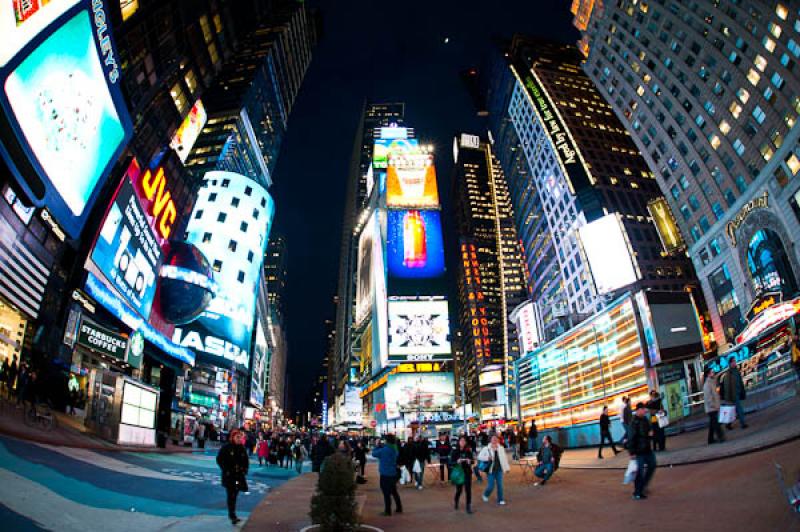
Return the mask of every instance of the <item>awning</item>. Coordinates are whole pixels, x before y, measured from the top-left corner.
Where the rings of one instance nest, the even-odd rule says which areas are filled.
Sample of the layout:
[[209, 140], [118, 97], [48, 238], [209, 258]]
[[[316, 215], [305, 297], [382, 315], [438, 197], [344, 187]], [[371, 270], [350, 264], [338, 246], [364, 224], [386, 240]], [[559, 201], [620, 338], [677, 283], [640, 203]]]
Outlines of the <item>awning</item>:
[[743, 344], [759, 336], [765, 332], [791, 318], [800, 312], [800, 297], [791, 300], [773, 305], [765, 309], [755, 316], [741, 333], [736, 338], [737, 345]]

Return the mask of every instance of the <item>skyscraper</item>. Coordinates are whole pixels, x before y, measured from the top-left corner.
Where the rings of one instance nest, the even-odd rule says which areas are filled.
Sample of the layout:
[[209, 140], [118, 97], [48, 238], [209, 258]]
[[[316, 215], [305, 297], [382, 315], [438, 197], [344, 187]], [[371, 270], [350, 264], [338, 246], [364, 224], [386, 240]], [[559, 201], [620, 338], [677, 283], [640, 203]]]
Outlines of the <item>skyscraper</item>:
[[[661, 197], [656, 181], [629, 136], [599, 92], [580, 68], [581, 57], [575, 47], [516, 36], [504, 55], [498, 54], [490, 72], [491, 85], [488, 91], [491, 130], [496, 153], [507, 178], [527, 268], [530, 295], [540, 309], [545, 338], [550, 339], [578, 321], [602, 308], [609, 298], [626, 290], [647, 287], [669, 290], [683, 290], [696, 283], [690, 261], [681, 252], [668, 253], [660, 240], [647, 206]], [[598, 248], [597, 232], [609, 244]]]
[[580, 45], [586, 57], [583, 68], [607, 98], [620, 120], [629, 131], [666, 197], [686, 240], [709, 307], [716, 339], [721, 344], [733, 342], [737, 333], [743, 328], [748, 309], [764, 294], [778, 292], [785, 298], [797, 293], [800, 276], [800, 256], [792, 240], [800, 233], [797, 174], [800, 170], [799, 146], [800, 78], [795, 64], [800, 54], [800, 25], [796, 3], [767, 1], [730, 2], [699, 1], [686, 5], [658, 2], [599, 2], [574, 0], [575, 26], [584, 33]]
[[509, 318], [511, 313], [527, 296], [524, 266], [513, 215], [510, 196], [504, 174], [493, 154], [491, 145], [474, 135], [462, 134], [454, 139], [455, 166], [452, 180], [454, 209], [460, 249], [460, 266], [458, 270], [458, 312], [462, 344], [456, 360], [457, 381], [464, 380], [465, 400], [473, 405], [474, 411], [480, 411], [483, 420], [510, 416], [511, 412], [506, 410], [507, 396], [514, 397], [509, 377], [513, 372], [513, 361], [519, 356], [519, 345]]

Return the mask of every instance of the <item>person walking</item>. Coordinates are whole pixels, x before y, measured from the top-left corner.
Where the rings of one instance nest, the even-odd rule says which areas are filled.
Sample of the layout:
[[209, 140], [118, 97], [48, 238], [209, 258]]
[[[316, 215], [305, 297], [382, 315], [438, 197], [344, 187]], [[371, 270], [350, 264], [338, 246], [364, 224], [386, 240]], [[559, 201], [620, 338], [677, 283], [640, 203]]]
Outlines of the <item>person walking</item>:
[[382, 515], [391, 516], [391, 505], [392, 499], [394, 500], [396, 513], [402, 513], [402, 503], [397, 489], [398, 473], [398, 453], [396, 447], [396, 440], [392, 434], [385, 436], [385, 444], [383, 440], [372, 450], [372, 456], [379, 460], [379, 481], [384, 500], [384, 511]]
[[206, 429], [205, 425], [201, 422], [202, 423], [198, 423], [195, 432], [195, 436], [197, 443], [199, 449], [204, 449], [205, 445], [206, 435]]
[[[407, 475], [402, 482], [406, 484], [405, 478], [413, 479], [413, 465], [415, 457], [414, 456], [414, 445], [413, 438], [409, 437], [405, 442], [401, 442], [401, 445], [399, 449], [399, 464], [401, 468], [405, 468]], [[408, 483], [410, 483], [409, 479]]]
[[17, 399], [17, 405], [23, 404], [26, 398], [28, 385], [30, 374], [28, 367], [26, 363], [21, 363], [17, 380], [15, 391]]
[[462, 492], [465, 493], [466, 501], [466, 514], [473, 514], [471, 505], [472, 499], [471, 489], [472, 473], [474, 461], [473, 449], [468, 443], [466, 436], [462, 435], [459, 439], [456, 448], [452, 450], [449, 459], [452, 468], [461, 468], [463, 472], [464, 482], [456, 485], [454, 501], [454, 506], [455, 510], [459, 510], [459, 502]]
[[704, 371], [704, 382], [703, 386], [704, 406], [705, 411], [709, 418], [708, 444], [726, 441], [718, 418], [721, 403], [716, 375], [711, 367], [706, 367]]
[[18, 356], [14, 355], [11, 363], [8, 367], [5, 373], [6, 382], [8, 397], [10, 400], [15, 390], [15, 383], [17, 379], [18, 373], [18, 368], [17, 357]]
[[258, 436], [257, 451], [256, 451], [258, 458], [260, 468], [266, 463], [268, 466], [269, 450], [269, 445], [262, 432]]
[[249, 459], [246, 444], [246, 437], [239, 429], [234, 429], [231, 433], [228, 443], [222, 446], [217, 456], [216, 461], [222, 472], [222, 485], [226, 488], [228, 514], [232, 524], [237, 524], [240, 520], [236, 515], [236, 501], [239, 492], [248, 492], [249, 490], [246, 479], [249, 469]]
[[631, 425], [629, 445], [628, 449], [631, 457], [637, 461], [637, 470], [634, 485], [634, 492], [633, 497], [638, 500], [647, 498], [645, 491], [654, 474], [656, 466], [656, 459], [652, 444], [652, 424], [648, 418], [648, 409], [645, 404], [640, 402], [636, 406], [635, 413]]
[[448, 481], [450, 477], [450, 455], [452, 451], [452, 447], [449, 440], [448, 434], [444, 433], [441, 433], [435, 447], [435, 451], [439, 458], [440, 468], [440, 481], [445, 482], [445, 470], [447, 470]]
[[555, 470], [556, 460], [552, 445], [552, 438], [548, 435], [544, 437], [542, 447], [539, 449], [537, 457], [538, 464], [534, 472], [534, 476], [543, 479], [534, 484], [538, 486], [544, 486], [553, 474]]
[[294, 442], [292, 449], [292, 454], [294, 461], [295, 470], [298, 475], [302, 474], [303, 465], [308, 455], [307, 451], [299, 438], [297, 438]]
[[631, 400], [627, 395], [622, 398], [623, 407], [620, 416], [620, 420], [623, 427], [623, 434], [619, 443], [620, 443], [623, 448], [627, 448], [628, 436], [629, 429], [632, 421], [633, 415], [631, 407]]
[[537, 452], [538, 448], [538, 444], [537, 440], [538, 436], [538, 428], [537, 430], [535, 419], [532, 419], [530, 427], [528, 431], [528, 444], [527, 453], [533, 454]]
[[431, 454], [428, 440], [418, 435], [413, 446], [413, 451], [414, 461], [412, 467], [412, 471], [419, 470], [414, 472], [414, 478], [416, 483], [416, 487], [419, 491], [423, 489], [423, 484], [425, 468], [426, 464], [431, 462]]
[[610, 431], [610, 419], [608, 413], [608, 406], [603, 406], [602, 412], [599, 421], [601, 435], [601, 439], [598, 451], [598, 459], [603, 459], [602, 451], [605, 442], [607, 439], [610, 444], [615, 456], [620, 452], [617, 450]]
[[481, 452], [478, 457], [478, 461], [489, 463], [488, 469], [486, 470], [488, 482], [482, 497], [484, 502], [488, 502], [495, 485], [497, 486], [497, 500], [499, 505], [505, 505], [503, 486], [503, 475], [511, 470], [506, 455], [505, 448], [500, 444], [500, 440], [496, 434], [491, 439], [489, 444]]
[[363, 481], [365, 478], [365, 468], [367, 460], [366, 451], [367, 451], [365, 442], [362, 440], [358, 440], [353, 451], [354, 459], [357, 465], [359, 472], [359, 478]]
[[654, 451], [665, 451], [666, 443], [666, 435], [664, 429], [659, 425], [658, 414], [663, 412], [663, 401], [659, 392], [653, 389], [650, 393], [650, 399], [646, 405], [646, 407], [650, 413], [650, 419], [652, 426], [652, 443]]
[[[746, 397], [746, 389], [740, 372], [735, 357], [731, 356], [728, 360], [729, 367], [727, 374], [722, 382], [722, 399], [735, 406], [736, 415], [742, 429], [749, 428], [745, 421], [745, 414], [742, 402]], [[726, 426], [729, 430], [733, 428], [732, 422]]]

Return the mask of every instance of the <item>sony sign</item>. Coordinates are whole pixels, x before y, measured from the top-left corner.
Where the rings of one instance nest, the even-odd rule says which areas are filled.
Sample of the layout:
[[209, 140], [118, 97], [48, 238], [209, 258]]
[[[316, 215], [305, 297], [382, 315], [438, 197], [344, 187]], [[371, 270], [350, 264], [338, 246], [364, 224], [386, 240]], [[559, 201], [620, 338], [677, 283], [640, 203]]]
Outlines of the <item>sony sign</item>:
[[223, 358], [243, 367], [247, 367], [249, 363], [249, 354], [235, 344], [217, 337], [197, 331], [185, 331], [180, 328], [176, 328], [173, 335], [172, 341], [176, 344], [194, 350], [195, 352]]

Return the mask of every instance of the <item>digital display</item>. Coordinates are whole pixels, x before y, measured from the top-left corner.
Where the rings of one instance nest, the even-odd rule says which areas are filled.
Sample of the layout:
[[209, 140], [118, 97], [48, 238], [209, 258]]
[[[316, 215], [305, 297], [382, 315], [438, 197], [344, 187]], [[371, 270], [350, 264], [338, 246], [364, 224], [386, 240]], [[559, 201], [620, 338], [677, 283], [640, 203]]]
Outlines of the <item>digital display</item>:
[[366, 224], [359, 238], [357, 273], [356, 308], [356, 315], [355, 322], [360, 323], [369, 313], [371, 308], [373, 292], [373, 277], [377, 272], [373, 273], [372, 265], [374, 241], [374, 235], [376, 227], [375, 219], [373, 215]]
[[423, 210], [389, 210], [388, 215], [387, 242], [387, 251], [388, 271], [390, 276], [399, 279], [423, 279], [441, 277], [444, 273], [444, 250], [440, 215], [439, 211]]
[[500, 369], [496, 370], [482, 371], [479, 375], [479, 386], [486, 386], [494, 384], [501, 384], [503, 381], [503, 373]]
[[671, 253], [686, 246], [685, 245], [682, 236], [669, 206], [665, 198], [661, 197], [649, 202], [647, 208], [653, 220], [663, 247], [667, 253]]
[[138, 0], [120, 0], [120, 7], [123, 21], [124, 21], [131, 17], [138, 9]]
[[579, 233], [582, 245], [591, 270], [598, 293], [603, 294], [613, 291], [636, 282], [638, 278], [632, 259], [628, 242], [621, 222], [617, 214], [609, 214], [580, 228]]
[[192, 322], [174, 329], [173, 341], [184, 347], [192, 349], [203, 358], [219, 365], [220, 357], [246, 369], [250, 361], [251, 340], [254, 321], [257, 288], [274, 213], [274, 202], [265, 189], [250, 178], [233, 172], [213, 171], [206, 173], [187, 228], [187, 242], [197, 247], [212, 265], [218, 292], [200, 316]]
[[447, 301], [442, 299], [430, 300], [390, 300], [388, 305], [389, 325], [389, 360], [418, 361], [448, 359], [452, 357], [450, 338], [449, 313]]
[[441, 373], [405, 373], [389, 375], [384, 392], [387, 415], [389, 419], [400, 417], [400, 413], [407, 412], [434, 411], [451, 410], [455, 402], [455, 388], [453, 372], [443, 372]]
[[432, 154], [420, 154], [390, 153], [386, 179], [386, 199], [388, 207], [412, 207], [419, 208], [439, 206], [439, 200], [435, 168]]
[[519, 306], [514, 312], [513, 319], [516, 326], [519, 340], [520, 351], [523, 355], [534, 350], [540, 341], [540, 337], [534, 304], [531, 300]]
[[603, 406], [608, 405], [612, 410], [617, 408], [623, 394], [630, 396], [633, 404], [646, 398], [648, 391], [643, 356], [632, 298], [625, 297], [571, 331], [520, 359], [516, 365], [521, 412], [525, 420], [535, 417], [539, 429], [567, 426], [596, 421], [599, 417]]
[[376, 169], [383, 169], [387, 168], [390, 156], [393, 154], [402, 154], [406, 156], [422, 153], [417, 139], [395, 138], [381, 138], [375, 140], [373, 155], [373, 167]]
[[161, 249], [149, 224], [143, 208], [138, 199], [130, 179], [135, 177], [127, 173], [123, 179], [107, 214], [91, 254], [91, 260], [116, 289], [137, 312], [147, 319], [150, 313], [156, 289], [157, 268], [161, 257]]
[[260, 321], [256, 320], [256, 329], [251, 375], [250, 401], [260, 407], [264, 405], [265, 394], [264, 390], [266, 382], [267, 371], [267, 367], [269, 360], [269, 349], [264, 329]]
[[170, 147], [175, 150], [181, 161], [185, 163], [195, 143], [207, 121], [207, 114], [201, 100], [197, 100], [171, 140]]
[[[118, 83], [120, 74], [102, 1], [71, 2], [35, 0], [15, 0], [0, 9], [0, 22], [3, 26], [2, 64], [7, 66], [0, 74], [3, 87], [2, 103], [11, 127], [6, 140], [10, 149], [2, 150], [12, 170], [37, 206], [48, 208], [69, 235], [78, 236], [100, 186], [130, 137], [131, 125]], [[46, 24], [79, 3], [81, 8], [73, 11], [60, 26], [44, 28]], [[36, 40], [36, 44], [26, 56], [12, 56], [26, 43]], [[7, 33], [9, 10], [16, 19], [16, 27]], [[17, 142], [28, 160], [20, 160], [19, 151], [12, 148]], [[6, 46], [8, 35], [12, 46]], [[26, 30], [29, 23], [33, 33]]]
[[666, 360], [682, 358], [688, 355], [701, 355], [704, 350], [702, 336], [697, 311], [690, 295], [685, 292], [660, 292], [648, 291], [644, 293], [648, 303], [661, 360]]

